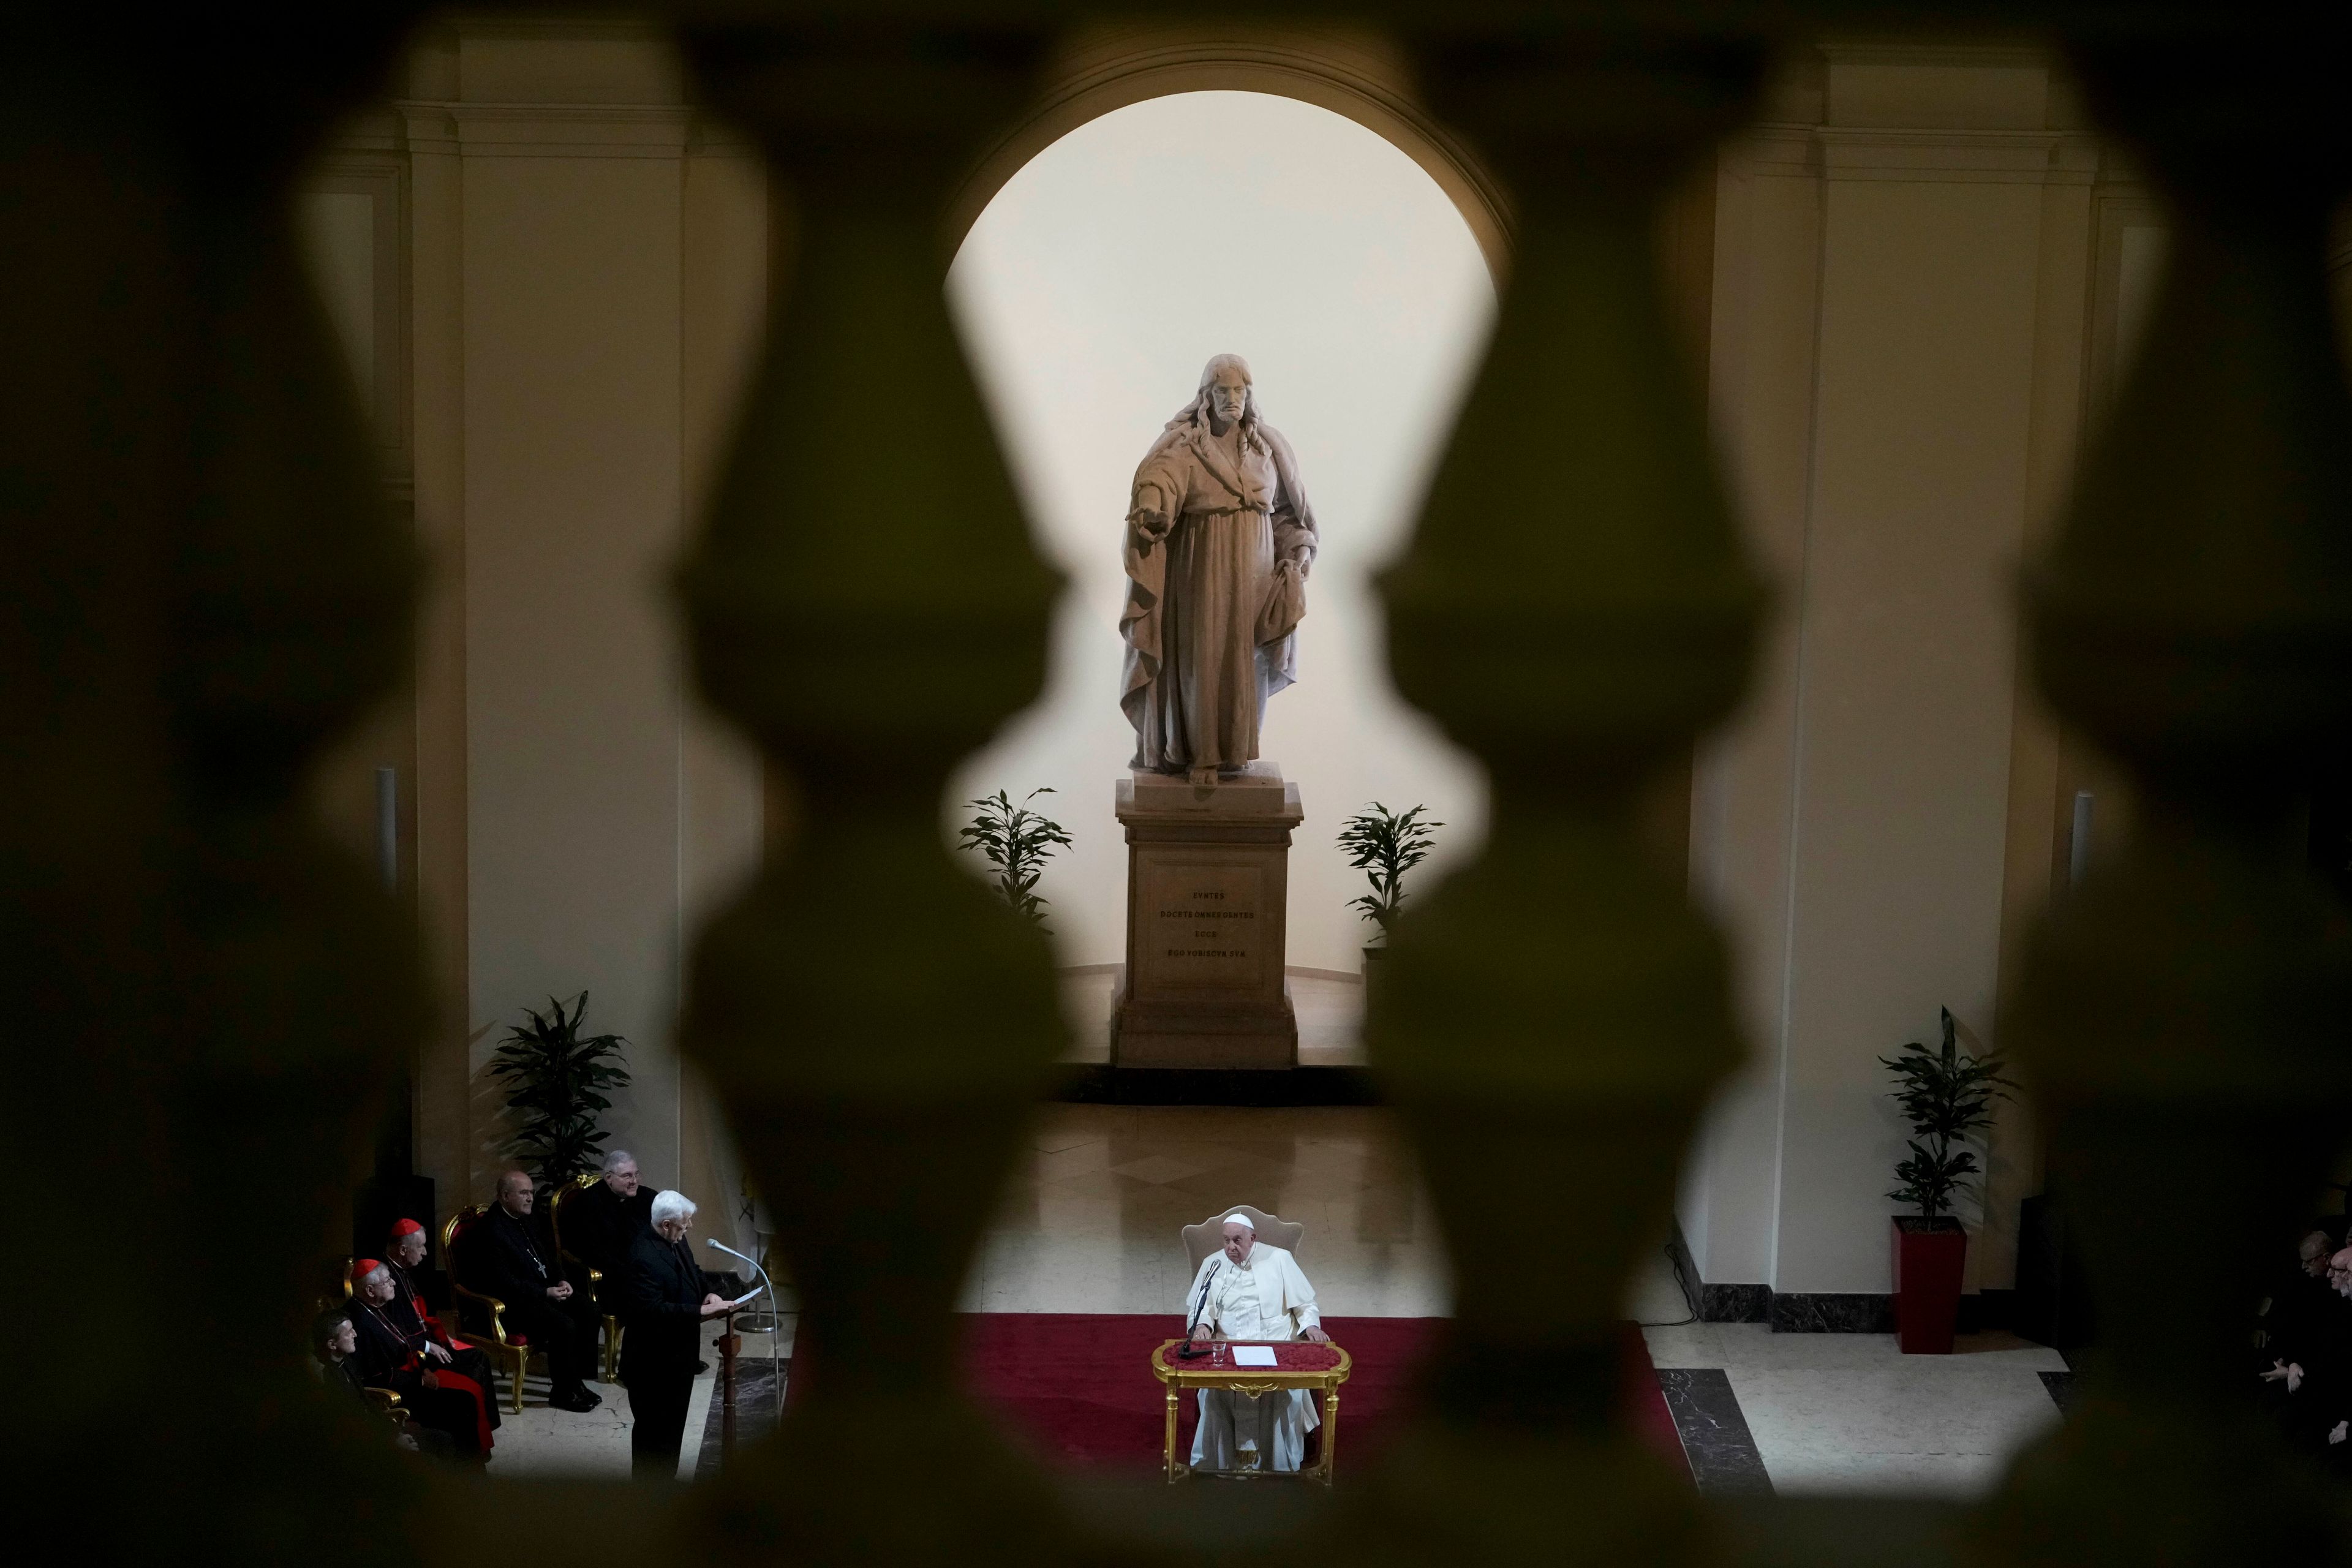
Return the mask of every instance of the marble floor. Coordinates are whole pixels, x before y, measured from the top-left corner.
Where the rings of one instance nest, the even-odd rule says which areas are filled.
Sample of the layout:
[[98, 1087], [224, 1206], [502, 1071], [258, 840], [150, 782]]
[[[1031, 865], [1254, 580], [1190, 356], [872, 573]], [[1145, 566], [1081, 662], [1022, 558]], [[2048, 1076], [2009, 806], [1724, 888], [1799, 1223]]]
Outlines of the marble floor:
[[1968, 1498], [1990, 1489], [2017, 1448], [2057, 1425], [2061, 1413], [2046, 1373], [2066, 1373], [2059, 1352], [2000, 1332], [1961, 1337], [1950, 1356], [1906, 1356], [1888, 1334], [1774, 1334], [1765, 1324], [1691, 1324], [1643, 1330], [1656, 1367], [1721, 1371], [1774, 1491], [1783, 1494], [1866, 1491]]
[[[1391, 1114], [1374, 1108], [1234, 1109], [1053, 1105], [1040, 1109], [1022, 1171], [1003, 1195], [960, 1303], [968, 1311], [1179, 1312], [1188, 1273], [1177, 1230], [1244, 1201], [1307, 1225], [1299, 1254], [1326, 1312], [1339, 1316], [1441, 1316], [1450, 1300], [1443, 1237]], [[1965, 1338], [1952, 1357], [1903, 1357], [1888, 1335], [1772, 1334], [1765, 1325], [1696, 1323], [1661, 1248], [1630, 1285], [1625, 1311], [1643, 1330], [1705, 1490], [1902, 1492], [1964, 1497], [1987, 1489], [2017, 1447], [2055, 1425], [2065, 1363], [2054, 1352], [2000, 1334]], [[501, 1431], [496, 1475], [625, 1474], [627, 1468], [626, 1391], [604, 1385], [605, 1408], [585, 1417], [548, 1411], [538, 1401]], [[716, 1430], [706, 1378], [698, 1391], [680, 1475], [709, 1472]], [[790, 1356], [789, 1315], [777, 1351]]]
[[1045, 1107], [1033, 1131], [1031, 1157], [1001, 1202], [961, 1301], [965, 1311], [1176, 1312], [1191, 1274], [1177, 1232], [1237, 1203], [1248, 1203], [1307, 1226], [1300, 1254], [1328, 1312], [1375, 1316], [1440, 1316], [1447, 1310], [1446, 1270], [1435, 1221], [1409, 1152], [1387, 1112], [1369, 1108], [1248, 1109], [1057, 1105]]
[[[623, 1480], [630, 1476], [632, 1415], [626, 1389], [616, 1384], [591, 1383], [603, 1404], [587, 1414], [557, 1410], [545, 1403], [551, 1387], [543, 1374], [535, 1371], [525, 1382], [525, 1407], [520, 1414], [503, 1406], [488, 1473], [501, 1479], [583, 1478]], [[699, 1455], [699, 1436], [708, 1423], [716, 1390], [716, 1372], [697, 1378], [687, 1420], [688, 1441], [682, 1445], [679, 1479], [692, 1479]]]

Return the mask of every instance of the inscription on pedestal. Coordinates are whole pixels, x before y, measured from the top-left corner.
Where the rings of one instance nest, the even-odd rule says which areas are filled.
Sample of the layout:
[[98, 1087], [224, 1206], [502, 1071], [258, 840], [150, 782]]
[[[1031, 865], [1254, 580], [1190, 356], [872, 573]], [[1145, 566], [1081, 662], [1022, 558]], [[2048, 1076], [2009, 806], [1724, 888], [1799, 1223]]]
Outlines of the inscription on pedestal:
[[1249, 984], [1259, 977], [1262, 952], [1260, 874], [1254, 868], [1161, 864], [1147, 868], [1142, 905], [1150, 924], [1144, 939], [1153, 961], [1149, 983], [1158, 985], [1225, 987]]
[[1285, 1069], [1296, 1066], [1297, 1026], [1284, 978], [1286, 861], [1291, 832], [1303, 818], [1297, 791], [1270, 763], [1260, 763], [1209, 789], [1141, 773], [1118, 784], [1118, 816], [1127, 830], [1129, 856], [1126, 982], [1112, 1010], [1112, 1061], [1120, 1068]]

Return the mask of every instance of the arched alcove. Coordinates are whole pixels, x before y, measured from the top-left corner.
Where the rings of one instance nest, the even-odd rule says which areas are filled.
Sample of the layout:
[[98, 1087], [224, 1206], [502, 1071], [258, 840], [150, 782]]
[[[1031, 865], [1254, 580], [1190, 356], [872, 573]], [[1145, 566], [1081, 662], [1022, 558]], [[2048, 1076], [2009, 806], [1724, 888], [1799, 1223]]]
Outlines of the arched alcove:
[[1379, 34], [1347, 28], [1277, 28], [1187, 24], [1126, 24], [1098, 26], [1076, 35], [1045, 72], [1048, 85], [1024, 117], [1007, 131], [978, 163], [949, 205], [949, 232], [959, 243], [1000, 189], [1044, 150], [1096, 118], [1153, 98], [1203, 91], [1242, 91], [1291, 98], [1352, 120], [1411, 158], [1454, 203], [1497, 279], [1508, 269], [1511, 222], [1507, 197], [1466, 146], [1418, 103], [1402, 52]]
[[[1300, 641], [1300, 683], [1268, 704], [1262, 749], [1301, 787], [1307, 814], [1291, 855], [1289, 963], [1352, 973], [1368, 928], [1347, 905], [1363, 885], [1332, 843], [1342, 818], [1368, 802], [1427, 803], [1448, 826], [1427, 875], [1477, 840], [1486, 803], [1478, 770], [1391, 689], [1371, 574], [1399, 550], [1495, 309], [1487, 247], [1453, 192], [1394, 139], [1298, 93], [1223, 89], [1139, 93], [1132, 74], [1091, 89], [1131, 100], [1083, 119], [997, 180], [964, 239], [948, 289], [1045, 554], [1068, 574], [1045, 694], [961, 771], [950, 799], [1051, 786], [1044, 804], [1076, 837], [1044, 881], [1065, 964], [1115, 963], [1124, 953], [1125, 847], [1111, 799], [1133, 747], [1118, 705], [1120, 537], [1133, 468], [1219, 351], [1250, 359], [1265, 417], [1291, 439], [1324, 535]], [[1501, 237], [1499, 208], [1486, 207], [1492, 239]]]

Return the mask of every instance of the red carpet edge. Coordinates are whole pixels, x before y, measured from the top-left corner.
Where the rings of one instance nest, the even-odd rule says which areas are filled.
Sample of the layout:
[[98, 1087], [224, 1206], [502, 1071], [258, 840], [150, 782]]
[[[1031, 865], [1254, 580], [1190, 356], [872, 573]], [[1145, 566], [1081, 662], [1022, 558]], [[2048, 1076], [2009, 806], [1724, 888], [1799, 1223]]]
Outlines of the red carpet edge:
[[[1049, 1462], [1148, 1470], [1160, 1464], [1165, 1394], [1147, 1365], [1154, 1347], [1181, 1331], [1181, 1321], [1165, 1314], [985, 1313], [960, 1315], [964, 1384], [974, 1398], [1001, 1412], [1015, 1436]], [[1436, 1318], [1326, 1318], [1323, 1327], [1353, 1358], [1351, 1376], [1339, 1394], [1339, 1475], [1360, 1474], [1403, 1424], [1416, 1366], [1447, 1320]], [[1628, 1323], [1624, 1335], [1623, 1415], [1640, 1440], [1687, 1476], [1688, 1462], [1639, 1331]], [[1196, 1410], [1189, 1395], [1180, 1405], [1180, 1457], [1189, 1455]]]

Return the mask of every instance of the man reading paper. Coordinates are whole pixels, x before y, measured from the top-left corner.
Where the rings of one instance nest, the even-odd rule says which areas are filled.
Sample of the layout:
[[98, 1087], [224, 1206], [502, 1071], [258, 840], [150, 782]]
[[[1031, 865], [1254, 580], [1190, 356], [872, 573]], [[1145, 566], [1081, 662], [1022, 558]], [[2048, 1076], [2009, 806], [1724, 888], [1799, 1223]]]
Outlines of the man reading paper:
[[[1237, 1212], [1223, 1222], [1223, 1249], [1204, 1259], [1186, 1297], [1194, 1343], [1210, 1340], [1284, 1342], [1300, 1339], [1327, 1343], [1314, 1291], [1288, 1251], [1256, 1241], [1253, 1221]], [[1306, 1390], [1287, 1390], [1254, 1397], [1221, 1388], [1199, 1391], [1199, 1422], [1191, 1458], [1194, 1468], [1296, 1471], [1301, 1468], [1306, 1434], [1320, 1425], [1315, 1400]]]

